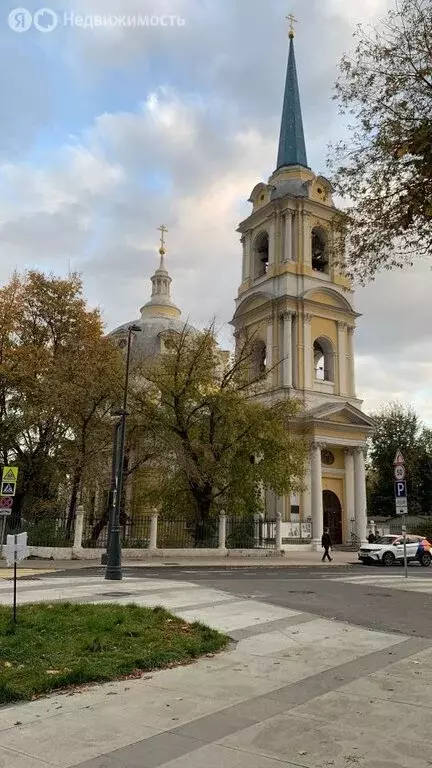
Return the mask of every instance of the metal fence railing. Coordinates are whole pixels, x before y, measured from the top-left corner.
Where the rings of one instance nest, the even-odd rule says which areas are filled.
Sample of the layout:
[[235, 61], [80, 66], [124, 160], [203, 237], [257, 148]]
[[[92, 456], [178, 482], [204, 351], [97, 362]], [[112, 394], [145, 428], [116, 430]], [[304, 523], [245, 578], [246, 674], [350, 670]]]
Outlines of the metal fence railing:
[[274, 549], [276, 545], [276, 522], [266, 520], [250, 518], [228, 518], [226, 529], [226, 545], [228, 549]]
[[[149, 547], [150, 541], [150, 531], [151, 519], [149, 515], [143, 516], [135, 516], [121, 520], [120, 531], [121, 543], [123, 548], [138, 549], [144, 549]], [[85, 521], [83, 531], [82, 546], [86, 548], [106, 548], [108, 543], [108, 522], [106, 517], [104, 518], [90, 518]]]
[[214, 519], [206, 521], [174, 520], [158, 518], [157, 545], [159, 549], [206, 548], [218, 548], [218, 520]]
[[34, 516], [29, 514], [25, 514], [17, 519], [13, 514], [11, 517], [6, 518], [5, 537], [9, 534], [15, 534], [23, 532], [28, 532], [28, 546], [51, 547], [72, 547], [74, 538], [74, 522], [68, 527], [68, 518], [67, 513], [63, 512], [58, 514], [40, 515]]
[[[203, 521], [196, 521], [188, 519], [167, 519], [161, 516], [156, 519], [148, 514], [128, 516], [122, 514], [120, 527], [122, 547], [126, 549], [146, 549], [150, 547], [152, 525], [157, 549], [216, 549], [220, 546], [219, 537], [220, 522], [218, 517]], [[7, 518], [5, 534], [27, 531], [29, 545], [43, 547], [74, 547], [74, 523], [69, 527], [67, 513], [54, 514], [35, 516], [24, 516], [20, 519]], [[250, 517], [226, 517], [225, 528], [225, 545], [227, 549], [276, 549], [276, 521]], [[82, 531], [82, 539], [75, 546], [93, 549], [106, 549], [108, 544], [108, 517], [85, 516]], [[301, 539], [302, 544], [308, 540]]]

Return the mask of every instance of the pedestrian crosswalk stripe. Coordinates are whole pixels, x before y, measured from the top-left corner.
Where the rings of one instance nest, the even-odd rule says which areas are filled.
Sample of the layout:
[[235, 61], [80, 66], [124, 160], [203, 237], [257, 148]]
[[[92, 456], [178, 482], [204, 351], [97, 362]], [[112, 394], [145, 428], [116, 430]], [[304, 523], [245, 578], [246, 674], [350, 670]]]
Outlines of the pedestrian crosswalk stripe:
[[372, 586], [377, 588], [390, 589], [428, 594], [432, 594], [432, 577], [412, 577], [407, 579], [402, 575], [396, 575], [383, 575], [378, 578], [375, 576], [356, 576], [340, 578], [333, 578], [328, 580], [335, 582], [337, 581], [360, 586]]

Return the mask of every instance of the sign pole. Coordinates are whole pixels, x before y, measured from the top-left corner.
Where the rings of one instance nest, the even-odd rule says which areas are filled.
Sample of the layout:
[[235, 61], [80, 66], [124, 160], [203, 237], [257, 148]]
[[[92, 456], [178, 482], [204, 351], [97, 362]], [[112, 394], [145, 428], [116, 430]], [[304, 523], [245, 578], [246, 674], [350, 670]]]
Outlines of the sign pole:
[[13, 624], [17, 624], [17, 563], [21, 561], [29, 556], [29, 550], [27, 544], [27, 532], [23, 532], [21, 533], [8, 535], [5, 549], [7, 566], [13, 566]]
[[404, 576], [408, 579], [407, 556], [407, 551], [406, 534], [407, 528], [406, 524], [407, 520], [406, 518], [408, 505], [407, 502], [407, 489], [405, 463], [401, 452], [398, 448], [393, 464], [394, 470], [395, 504], [396, 508], [396, 515], [402, 515], [403, 550], [404, 564]]
[[14, 560], [14, 574], [13, 595], [13, 623], [16, 624], [17, 622], [17, 563], [17, 536], [15, 533], [14, 540], [15, 549]]
[[403, 537], [403, 541], [404, 561], [404, 574], [405, 578], [408, 578], [407, 557], [406, 536], [406, 515], [403, 516], [404, 523], [402, 527]]
[[6, 515], [2, 514], [0, 517], [0, 557], [2, 557], [3, 553], [3, 547], [4, 537], [6, 525]]

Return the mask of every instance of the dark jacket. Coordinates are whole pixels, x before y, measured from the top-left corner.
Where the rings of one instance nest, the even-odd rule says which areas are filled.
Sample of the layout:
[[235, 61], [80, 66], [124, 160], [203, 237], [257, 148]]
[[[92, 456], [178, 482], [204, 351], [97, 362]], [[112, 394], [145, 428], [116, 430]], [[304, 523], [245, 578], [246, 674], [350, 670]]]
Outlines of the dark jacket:
[[332, 547], [332, 543], [330, 535], [328, 533], [324, 533], [321, 540], [322, 547], [326, 548], [330, 548]]

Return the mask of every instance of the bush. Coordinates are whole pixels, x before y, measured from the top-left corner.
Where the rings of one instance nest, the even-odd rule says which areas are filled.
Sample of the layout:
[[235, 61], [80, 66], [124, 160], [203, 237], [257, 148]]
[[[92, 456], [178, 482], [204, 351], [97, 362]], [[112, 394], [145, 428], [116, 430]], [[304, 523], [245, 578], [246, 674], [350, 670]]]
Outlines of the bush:
[[227, 547], [230, 549], [253, 549], [255, 546], [255, 522], [253, 518], [250, 517], [234, 522], [231, 530], [227, 537]]
[[159, 549], [170, 549], [195, 548], [195, 540], [186, 526], [187, 526], [186, 522], [179, 522], [159, 520], [158, 528], [157, 545]]
[[124, 538], [122, 541], [122, 548], [139, 549], [144, 549], [148, 548], [150, 543], [149, 539], [144, 539]]
[[18, 533], [25, 530], [28, 534], [28, 542], [29, 546], [58, 547], [71, 547], [73, 544], [73, 536], [68, 537], [67, 531], [63, 521], [59, 522], [56, 519], [43, 517], [35, 520], [27, 520], [23, 518], [19, 527], [13, 530], [7, 531], [10, 533]]

